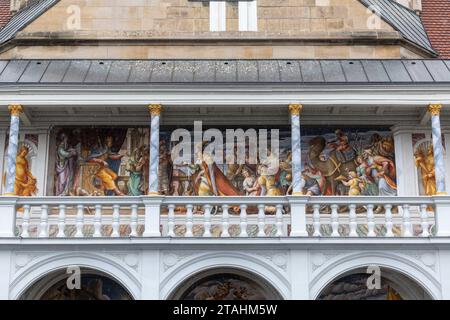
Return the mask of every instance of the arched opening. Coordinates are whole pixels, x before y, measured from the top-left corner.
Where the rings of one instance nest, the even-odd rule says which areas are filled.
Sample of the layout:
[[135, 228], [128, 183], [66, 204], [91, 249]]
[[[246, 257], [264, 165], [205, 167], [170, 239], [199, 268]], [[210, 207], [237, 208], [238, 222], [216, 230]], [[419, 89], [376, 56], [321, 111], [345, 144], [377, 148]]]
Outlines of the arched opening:
[[360, 268], [348, 272], [336, 278], [323, 289], [316, 299], [321, 300], [420, 300], [432, 300], [431, 296], [416, 282], [407, 276], [397, 271], [386, 268], [381, 268], [377, 270], [369, 270], [366, 268]]
[[281, 295], [266, 281], [258, 276], [242, 270], [231, 268], [221, 268], [208, 270], [194, 275], [182, 283], [174, 292], [169, 299], [178, 300], [282, 300]]
[[21, 295], [20, 300], [133, 300], [132, 296], [119, 282], [108, 275], [100, 271], [88, 268], [81, 268], [79, 274], [79, 287], [75, 286], [76, 281], [68, 277], [74, 276], [76, 272], [67, 273], [65, 268], [49, 273], [34, 283]]

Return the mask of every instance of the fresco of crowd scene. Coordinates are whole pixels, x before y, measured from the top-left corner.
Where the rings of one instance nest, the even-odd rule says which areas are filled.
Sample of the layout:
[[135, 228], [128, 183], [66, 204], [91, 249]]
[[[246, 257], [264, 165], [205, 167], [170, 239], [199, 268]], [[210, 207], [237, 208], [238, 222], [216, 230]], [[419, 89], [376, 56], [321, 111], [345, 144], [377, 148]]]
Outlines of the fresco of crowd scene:
[[[54, 185], [54, 193], [58, 196], [98, 196], [102, 195], [119, 196], [138, 196], [147, 194], [149, 163], [149, 128], [100, 128], [61, 128], [56, 130], [56, 159]], [[303, 192], [306, 195], [350, 195], [391, 196], [396, 195], [396, 176], [394, 144], [392, 136], [388, 130], [378, 130], [355, 128], [305, 128], [302, 133], [302, 176], [305, 181]], [[271, 155], [264, 161], [257, 164], [217, 164], [213, 162], [200, 161], [178, 165], [172, 163], [170, 150], [177, 142], [170, 142], [170, 130], [162, 130], [160, 139], [159, 192], [164, 195], [205, 196], [221, 195], [274, 196], [291, 194], [292, 170], [289, 130], [280, 130], [280, 158], [276, 169], [269, 167], [275, 162], [270, 159]]]

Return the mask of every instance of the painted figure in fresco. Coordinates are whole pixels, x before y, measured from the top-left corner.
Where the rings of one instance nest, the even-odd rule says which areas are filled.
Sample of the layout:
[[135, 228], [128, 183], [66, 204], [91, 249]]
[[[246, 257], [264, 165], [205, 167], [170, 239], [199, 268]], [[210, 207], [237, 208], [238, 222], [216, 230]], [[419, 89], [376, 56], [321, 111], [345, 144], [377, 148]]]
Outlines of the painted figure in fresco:
[[243, 186], [243, 188], [247, 196], [258, 196], [260, 193], [261, 189], [254, 175], [251, 171], [250, 169], [245, 167], [244, 169], [243, 167], [242, 173], [244, 177]]
[[16, 159], [16, 174], [14, 190], [14, 194], [18, 196], [32, 196], [36, 194], [37, 190], [37, 185], [36, 187], [37, 180], [32, 174], [30, 170], [28, 161], [26, 157], [27, 157], [29, 151], [26, 146], [21, 146], [18, 152]]
[[373, 196], [377, 196], [378, 194], [378, 187], [375, 182], [372, 176], [371, 175], [371, 169], [369, 165], [365, 159], [361, 155], [357, 157], [358, 168], [357, 166], [356, 171], [361, 182], [361, 195]]
[[357, 166], [354, 159], [344, 162], [340, 161], [336, 153], [338, 150], [332, 150], [328, 152], [326, 161], [321, 159], [325, 159], [322, 154], [326, 145], [326, 139], [320, 135], [310, 140], [308, 155], [310, 161], [313, 167], [320, 171], [321, 175], [325, 178], [325, 182], [322, 188], [322, 195], [336, 195], [338, 190], [338, 186], [343, 184], [339, 181], [335, 179], [338, 177], [347, 175], [347, 172], [356, 171]]
[[305, 195], [312, 196], [316, 196], [321, 194], [321, 186], [323, 185], [324, 181], [324, 180], [319, 170], [310, 167], [309, 165], [305, 164], [304, 168], [305, 168], [302, 172], [302, 176], [305, 182], [305, 184], [303, 190], [303, 194]]
[[193, 175], [194, 183], [194, 189], [197, 195], [212, 196], [212, 195], [229, 196], [233, 196], [240, 195], [239, 191], [227, 178], [219, 168], [214, 161], [213, 156], [207, 153], [203, 153], [201, 159], [201, 163], [195, 165], [197, 170], [198, 170], [197, 174]]
[[434, 163], [433, 146], [429, 144], [428, 148], [418, 148], [415, 153], [415, 161], [417, 168], [419, 168], [421, 174], [422, 186], [424, 190], [426, 195], [430, 196], [431, 195], [435, 195], [437, 190], [436, 189], [435, 168]]
[[370, 167], [371, 171], [371, 175], [377, 184], [378, 186], [378, 194], [381, 196], [395, 196], [397, 188], [395, 181], [396, 177], [396, 173], [395, 166], [394, 162], [388, 158], [380, 155], [374, 155], [372, 149], [365, 149], [363, 155], [367, 163]]
[[[95, 177], [100, 180], [100, 188], [107, 194], [111, 192], [116, 195], [124, 196], [124, 193], [120, 191], [116, 184], [116, 180], [118, 177], [117, 172], [120, 165], [120, 160], [122, 159], [123, 155], [111, 152], [112, 137], [108, 137], [106, 140], [106, 146], [97, 150], [92, 150], [88, 158], [88, 163], [94, 163], [98, 165], [98, 169], [96, 170]], [[110, 166], [110, 163], [113, 164], [113, 168], [117, 168], [115, 172]], [[117, 161], [119, 164], [117, 167]]]
[[164, 141], [160, 141], [159, 154], [159, 169], [158, 173], [159, 193], [166, 195], [170, 193], [171, 181], [172, 176], [173, 166], [170, 153], [167, 149], [166, 145]]
[[291, 188], [292, 182], [292, 153], [289, 151], [287, 154], [285, 161], [280, 159], [280, 165], [279, 163], [280, 171], [280, 178], [279, 180], [281, 189], [283, 194], [290, 194], [292, 191], [292, 186]]
[[143, 170], [145, 163], [145, 159], [142, 153], [142, 147], [140, 148], [136, 148], [133, 152], [127, 164], [127, 171], [131, 174], [127, 183], [128, 194], [132, 196], [139, 196], [143, 194]]
[[348, 195], [351, 196], [357, 196], [361, 194], [361, 190], [360, 185], [361, 187], [361, 181], [356, 172], [355, 171], [351, 171], [348, 175], [348, 179], [342, 178], [338, 177], [337, 179], [341, 181], [345, 186], [349, 187]]
[[326, 146], [320, 156], [320, 160], [324, 161], [328, 160], [332, 151], [335, 151], [335, 155], [340, 162], [349, 162], [355, 158], [355, 152], [349, 143], [349, 140], [346, 134], [342, 130], [338, 129], [334, 132], [336, 137], [334, 140], [327, 142]]
[[57, 146], [56, 163], [56, 175], [55, 192], [56, 196], [65, 196], [70, 194], [72, 190], [74, 181], [74, 177], [76, 168], [76, 163], [78, 155], [77, 150], [69, 147], [68, 142], [68, 138], [66, 134], [62, 133], [59, 137], [60, 142]]

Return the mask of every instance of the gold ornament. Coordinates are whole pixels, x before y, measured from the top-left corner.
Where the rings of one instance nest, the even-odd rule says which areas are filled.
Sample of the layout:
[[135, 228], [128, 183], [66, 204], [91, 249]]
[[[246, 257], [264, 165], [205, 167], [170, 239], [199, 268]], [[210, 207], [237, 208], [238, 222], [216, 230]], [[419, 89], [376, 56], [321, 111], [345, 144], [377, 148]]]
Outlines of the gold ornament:
[[291, 115], [295, 115], [296, 116], [300, 115], [301, 112], [303, 108], [303, 105], [299, 104], [290, 104], [289, 106], [289, 110], [291, 114]]
[[159, 104], [150, 104], [148, 107], [149, 111], [152, 116], [158, 116], [160, 115], [162, 110], [162, 106]]
[[12, 116], [18, 116], [23, 112], [23, 108], [22, 106], [17, 104], [12, 104], [14, 105], [9, 105], [8, 108]]
[[428, 107], [428, 111], [434, 116], [438, 116], [440, 113], [440, 109], [441, 111], [442, 105], [440, 104], [430, 104]]

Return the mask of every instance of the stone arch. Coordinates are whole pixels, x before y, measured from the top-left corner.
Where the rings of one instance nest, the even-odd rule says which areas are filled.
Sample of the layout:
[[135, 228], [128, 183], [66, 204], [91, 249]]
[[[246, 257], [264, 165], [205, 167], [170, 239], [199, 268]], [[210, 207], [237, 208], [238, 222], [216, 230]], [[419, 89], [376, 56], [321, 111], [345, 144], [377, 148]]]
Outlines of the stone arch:
[[54, 275], [70, 266], [78, 266], [81, 268], [88, 269], [108, 277], [115, 281], [127, 291], [133, 299], [139, 299], [141, 287], [138, 274], [132, 269], [127, 267], [124, 262], [115, 257], [107, 255], [94, 253], [86, 253], [68, 252], [66, 253], [45, 255], [32, 260], [16, 273], [10, 285], [10, 299], [18, 299], [32, 287], [35, 283], [49, 275]]
[[178, 264], [173, 266], [164, 276], [161, 282], [160, 293], [162, 299], [169, 299], [177, 296], [177, 291], [183, 288], [183, 284], [187, 284], [194, 275], [199, 277], [222, 273], [231, 273], [257, 280], [258, 284], [263, 284], [271, 289], [274, 296], [280, 299], [287, 299], [289, 296], [290, 285], [285, 273], [281, 271], [278, 267], [269, 263], [262, 258], [249, 254], [233, 252], [213, 252], [193, 256]]
[[[431, 299], [439, 299], [441, 295], [439, 282], [435, 275], [429, 267], [420, 261], [408, 256], [397, 253], [388, 252], [358, 252], [340, 256], [329, 261], [314, 272], [310, 285], [310, 297], [316, 300], [328, 285], [341, 278], [352, 273], [363, 270], [365, 272], [368, 266], [379, 266], [387, 279], [396, 282], [407, 281], [409, 285], [422, 289], [425, 295]], [[408, 292], [407, 298], [417, 298], [412, 292]], [[434, 263], [435, 256], [431, 254], [427, 259]], [[428, 260], [426, 264], [431, 264]], [[408, 290], [403, 290], [404, 293]]]
[[115, 279], [109, 275], [94, 269], [80, 268], [80, 287], [77, 289], [69, 289], [67, 286], [67, 280], [69, 276], [66, 272], [66, 269], [61, 269], [51, 272], [32, 284], [20, 297], [21, 300], [58, 300], [65, 299], [116, 300], [132, 300], [132, 295]]
[[[230, 291], [238, 289], [236, 299], [242, 300], [246, 298], [239, 299], [239, 297], [253, 297], [254, 299], [279, 300], [281, 299], [280, 294], [269, 284], [263, 279], [245, 270], [232, 268], [212, 268], [193, 275], [178, 286], [169, 298], [170, 299], [178, 300], [193, 299], [196, 290], [204, 288], [203, 289], [220, 286], [226, 288], [221, 291], [229, 298], [234, 296]], [[240, 292], [244, 292], [243, 296]], [[241, 288], [246, 288], [242, 290]]]

